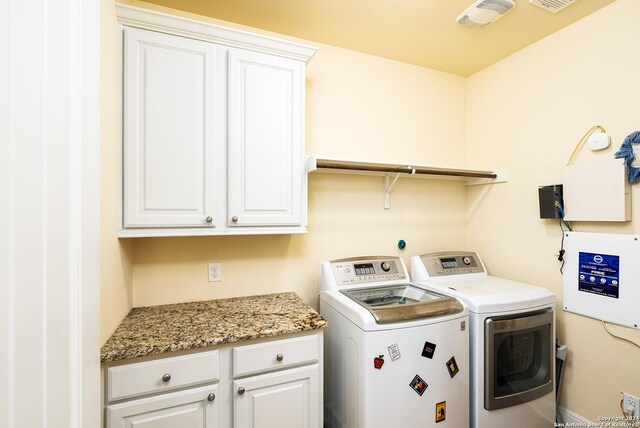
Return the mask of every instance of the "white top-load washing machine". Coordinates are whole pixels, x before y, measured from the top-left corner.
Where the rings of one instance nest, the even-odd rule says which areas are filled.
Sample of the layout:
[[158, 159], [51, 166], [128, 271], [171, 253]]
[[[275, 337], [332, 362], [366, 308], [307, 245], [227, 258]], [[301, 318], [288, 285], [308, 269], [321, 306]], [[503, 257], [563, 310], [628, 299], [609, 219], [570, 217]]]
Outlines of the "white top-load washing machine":
[[414, 281], [430, 289], [448, 293], [467, 303], [470, 313], [471, 428], [477, 428], [542, 428], [554, 426], [555, 418], [554, 367], [555, 359], [554, 328], [555, 295], [545, 288], [488, 275], [480, 258], [476, 253], [459, 251], [434, 253], [411, 257], [411, 274]]
[[455, 298], [410, 284], [405, 264], [400, 257], [358, 257], [322, 263], [320, 281], [320, 312], [329, 322], [324, 334], [324, 426], [345, 428], [434, 427], [467, 428], [469, 416], [469, 384], [468, 309]]

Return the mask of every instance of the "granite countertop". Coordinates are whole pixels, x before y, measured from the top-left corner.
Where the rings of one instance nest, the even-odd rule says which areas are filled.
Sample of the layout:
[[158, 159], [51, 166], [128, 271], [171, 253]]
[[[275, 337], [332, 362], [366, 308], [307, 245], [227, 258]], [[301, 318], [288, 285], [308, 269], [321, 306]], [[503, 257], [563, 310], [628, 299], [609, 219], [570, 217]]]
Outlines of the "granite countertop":
[[260, 338], [271, 337], [326, 328], [327, 321], [293, 292], [252, 296], [137, 308], [132, 309], [101, 349], [101, 362], [108, 362], [181, 350], [191, 349]]

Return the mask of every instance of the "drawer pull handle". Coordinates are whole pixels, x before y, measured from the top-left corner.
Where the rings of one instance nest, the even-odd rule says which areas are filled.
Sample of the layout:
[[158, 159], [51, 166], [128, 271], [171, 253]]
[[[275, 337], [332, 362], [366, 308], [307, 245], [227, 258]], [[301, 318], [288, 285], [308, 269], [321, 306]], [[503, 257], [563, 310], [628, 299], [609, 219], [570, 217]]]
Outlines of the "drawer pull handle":
[[166, 383], [167, 381], [168, 383], [171, 379], [171, 375], [167, 373], [162, 376], [162, 381]]
[[279, 362], [283, 361], [284, 357], [283, 354], [277, 354], [276, 359]]
[[245, 388], [243, 387], [239, 387], [238, 389], [238, 393], [239, 395], [243, 395], [245, 392]]
[[233, 216], [231, 220], [232, 220], [233, 223], [237, 223], [239, 219], [238, 218], [237, 216]]
[[208, 223], [212, 223], [212, 219], [213, 220], [211, 216], [207, 216], [205, 220]]
[[207, 397], [207, 400], [211, 402], [215, 400], [215, 394], [213, 393], [209, 393]]

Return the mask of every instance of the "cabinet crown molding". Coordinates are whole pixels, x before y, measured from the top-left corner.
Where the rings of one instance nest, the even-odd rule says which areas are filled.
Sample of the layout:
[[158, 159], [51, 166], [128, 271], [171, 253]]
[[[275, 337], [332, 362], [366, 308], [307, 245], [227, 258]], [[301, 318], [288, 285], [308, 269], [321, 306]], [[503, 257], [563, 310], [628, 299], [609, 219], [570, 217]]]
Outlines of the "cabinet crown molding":
[[190, 38], [212, 42], [228, 46], [256, 51], [298, 60], [308, 62], [318, 49], [311, 46], [241, 30], [230, 28], [215, 24], [127, 5], [116, 4], [116, 10], [118, 21], [121, 25], [136, 27]]

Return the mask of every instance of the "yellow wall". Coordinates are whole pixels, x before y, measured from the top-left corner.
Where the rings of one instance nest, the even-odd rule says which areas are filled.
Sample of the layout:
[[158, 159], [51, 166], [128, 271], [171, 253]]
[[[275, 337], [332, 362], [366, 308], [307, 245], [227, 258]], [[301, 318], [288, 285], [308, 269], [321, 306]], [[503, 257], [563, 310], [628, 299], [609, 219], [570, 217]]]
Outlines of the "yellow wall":
[[100, 343], [103, 344], [130, 310], [133, 301], [132, 286], [132, 266], [133, 242], [124, 240], [120, 241], [115, 237], [119, 227], [120, 187], [119, 174], [120, 170], [119, 101], [119, 38], [115, 21], [114, 0], [102, 0], [101, 15], [101, 141], [101, 210], [100, 214], [101, 230], [101, 304]]
[[[286, 236], [181, 238], [146, 239], [136, 240], [134, 254], [134, 305], [138, 306], [293, 290], [310, 304], [317, 307], [319, 261], [364, 254], [396, 254], [403, 255], [441, 249], [441, 242], [450, 242], [452, 247], [461, 248], [464, 244], [465, 230], [464, 226], [465, 192], [460, 184], [452, 183], [432, 185], [425, 180], [400, 181], [394, 189], [391, 201], [392, 209], [386, 212], [382, 208], [382, 178], [325, 175], [312, 177], [310, 184], [310, 217], [309, 234]], [[206, 283], [206, 263], [212, 261], [222, 262], [223, 281], [219, 283]], [[409, 245], [403, 253], [395, 245], [399, 239], [405, 239]]]
[[[492, 274], [540, 284], [555, 292], [562, 307], [562, 278], [556, 258], [561, 238], [558, 222], [538, 219], [537, 185], [562, 183], [562, 170], [578, 140], [592, 125], [602, 124], [612, 136], [614, 146], [604, 153], [592, 152], [586, 147], [579, 154], [577, 162], [594, 162], [611, 157], [626, 135], [640, 128], [640, 58], [637, 54], [640, 29], [635, 19], [640, 15], [640, 3], [636, 0], [619, 0], [611, 5], [486, 69], [468, 79], [467, 159], [475, 165], [508, 169], [510, 177], [509, 183], [481, 188], [472, 188], [468, 194], [467, 247], [481, 253]], [[557, 336], [569, 346], [570, 352], [561, 405], [597, 423], [597, 416], [620, 416], [620, 390], [640, 395], [640, 354], [638, 348], [609, 336], [598, 321], [563, 311], [557, 311]], [[639, 233], [640, 207], [638, 188], [633, 186], [633, 221], [629, 223], [577, 224], [579, 231], [623, 233]], [[640, 342], [640, 332], [620, 327], [611, 327], [615, 331]]]

